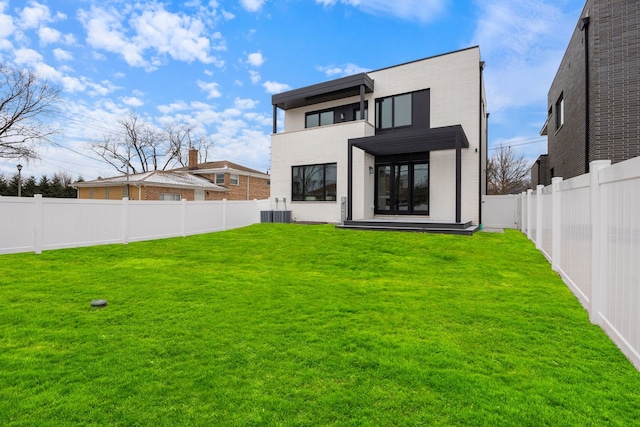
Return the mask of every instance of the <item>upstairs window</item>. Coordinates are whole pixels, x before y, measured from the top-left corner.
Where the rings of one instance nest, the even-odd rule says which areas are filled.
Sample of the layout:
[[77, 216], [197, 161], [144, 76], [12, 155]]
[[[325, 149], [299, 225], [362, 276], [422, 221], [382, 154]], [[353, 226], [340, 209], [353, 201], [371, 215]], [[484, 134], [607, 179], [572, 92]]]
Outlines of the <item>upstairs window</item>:
[[565, 118], [564, 109], [564, 102], [563, 93], [562, 93], [557, 101], [555, 105], [556, 109], [556, 130], [558, 130], [564, 123]]
[[230, 174], [230, 185], [239, 185], [239, 175], [237, 174]]
[[334, 124], [334, 113], [331, 109], [330, 111], [316, 112], [306, 114], [306, 120], [305, 127], [309, 128]]
[[224, 185], [225, 183], [225, 178], [224, 173], [216, 173], [215, 176], [215, 184], [220, 185]]
[[412, 94], [408, 94], [400, 95], [383, 98], [376, 100], [376, 129], [391, 129], [399, 127], [410, 126], [412, 123]]
[[[362, 119], [361, 116], [361, 112], [359, 108], [355, 110], [354, 111], [354, 120], [356, 120], [357, 121]], [[365, 108], [365, 112], [364, 117], [365, 120], [368, 120], [368, 110], [369, 109]]]

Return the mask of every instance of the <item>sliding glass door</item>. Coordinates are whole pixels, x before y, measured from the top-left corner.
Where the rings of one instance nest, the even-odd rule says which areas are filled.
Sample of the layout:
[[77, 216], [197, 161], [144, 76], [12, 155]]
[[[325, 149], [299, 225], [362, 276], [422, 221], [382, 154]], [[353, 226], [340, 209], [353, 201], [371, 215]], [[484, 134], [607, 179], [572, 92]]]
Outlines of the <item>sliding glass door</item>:
[[428, 215], [429, 211], [429, 166], [428, 161], [393, 161], [386, 164], [376, 164], [375, 198], [375, 214], [405, 214]]

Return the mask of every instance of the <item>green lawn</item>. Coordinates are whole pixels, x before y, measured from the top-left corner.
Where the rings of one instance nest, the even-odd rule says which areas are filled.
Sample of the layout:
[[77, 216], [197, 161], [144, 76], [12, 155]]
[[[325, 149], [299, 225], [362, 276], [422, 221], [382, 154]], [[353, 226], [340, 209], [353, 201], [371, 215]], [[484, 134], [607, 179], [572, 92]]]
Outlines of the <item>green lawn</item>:
[[[181, 425], [381, 425], [630, 426], [640, 421], [640, 374], [598, 327], [590, 324], [585, 311], [531, 243], [520, 232], [478, 233], [471, 237], [443, 235], [339, 230], [329, 225], [258, 224], [247, 228], [205, 235], [148, 242], [0, 256], [0, 425], [51, 426], [76, 425], [168, 426]], [[106, 309], [92, 309], [90, 301], [103, 298], [109, 300]]]

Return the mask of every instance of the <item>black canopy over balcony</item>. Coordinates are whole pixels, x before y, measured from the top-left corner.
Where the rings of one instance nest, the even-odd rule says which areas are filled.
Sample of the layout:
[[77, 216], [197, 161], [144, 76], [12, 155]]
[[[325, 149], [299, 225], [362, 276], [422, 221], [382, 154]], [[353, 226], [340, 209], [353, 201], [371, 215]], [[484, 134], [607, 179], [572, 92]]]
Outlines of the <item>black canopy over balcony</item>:
[[277, 109], [287, 110], [345, 98], [355, 96], [360, 96], [361, 111], [364, 111], [365, 93], [371, 93], [374, 89], [374, 82], [365, 72], [355, 75], [341, 78], [273, 95], [272, 97], [273, 113], [273, 134], [277, 133]]

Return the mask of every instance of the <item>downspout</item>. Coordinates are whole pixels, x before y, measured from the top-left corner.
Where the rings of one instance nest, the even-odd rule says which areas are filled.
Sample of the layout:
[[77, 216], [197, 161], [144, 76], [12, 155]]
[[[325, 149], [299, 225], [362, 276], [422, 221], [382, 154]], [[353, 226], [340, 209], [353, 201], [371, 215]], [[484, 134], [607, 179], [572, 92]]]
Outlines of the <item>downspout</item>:
[[461, 223], [461, 210], [462, 196], [461, 177], [462, 173], [461, 150], [461, 139], [459, 134], [456, 134], [456, 192], [455, 223]]
[[246, 200], [250, 200], [250, 182], [250, 177], [251, 176], [247, 175], [247, 179], [246, 194]]
[[482, 149], [483, 133], [483, 95], [483, 71], [485, 66], [485, 62], [481, 60], [479, 68], [479, 116], [479, 131], [478, 140], [479, 148], [478, 150], [479, 158], [478, 162], [479, 166], [479, 173], [478, 202], [479, 200], [478, 209], [478, 224], [481, 228], [482, 222], [482, 181], [483, 168], [482, 161], [483, 153]]
[[277, 132], [277, 108], [278, 108], [274, 103], [273, 108], [273, 119], [272, 117], [273, 125], [273, 132], [271, 133], [276, 134]]
[[590, 17], [588, 15], [589, 11], [587, 9], [587, 16], [581, 19], [579, 25], [580, 30], [584, 32], [584, 37], [585, 75], [584, 74], [585, 82], [585, 139], [584, 143], [585, 151], [585, 173], [589, 173], [589, 145], [590, 133], [589, 129], [590, 125], [590, 111], [589, 104], [590, 100], [589, 81], [589, 46], [588, 29], [590, 21]]

